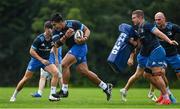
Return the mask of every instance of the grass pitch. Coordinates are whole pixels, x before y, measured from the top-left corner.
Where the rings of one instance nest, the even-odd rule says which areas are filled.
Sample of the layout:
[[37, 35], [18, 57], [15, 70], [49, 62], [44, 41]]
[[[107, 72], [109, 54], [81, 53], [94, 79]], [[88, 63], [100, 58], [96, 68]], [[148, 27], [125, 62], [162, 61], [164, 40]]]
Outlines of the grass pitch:
[[[112, 100], [108, 102], [106, 101], [106, 97], [105, 95], [100, 88], [71, 88], [70, 86], [69, 93], [69, 97], [67, 98], [61, 99], [60, 101], [56, 102], [50, 102], [48, 99], [50, 88], [45, 88], [43, 95], [43, 97], [39, 98], [33, 98], [32, 99], [31, 94], [37, 90], [37, 88], [29, 88], [25, 87], [19, 94], [17, 97], [16, 102], [11, 103], [9, 100], [14, 90], [14, 88], [0, 88], [0, 108], [50, 108], [84, 108], [82, 109], [89, 108], [112, 108], [159, 108], [157, 109], [164, 108], [170, 108], [168, 109], [175, 108], [180, 109], [180, 103], [170, 105], [166, 106], [161, 106], [156, 104], [147, 98], [148, 89], [130, 89], [128, 93], [127, 102], [121, 102], [120, 99], [119, 89], [114, 87], [113, 91]], [[177, 99], [177, 101], [180, 101], [180, 89], [174, 89], [172, 91]], [[159, 92], [157, 90], [156, 95], [159, 95]]]

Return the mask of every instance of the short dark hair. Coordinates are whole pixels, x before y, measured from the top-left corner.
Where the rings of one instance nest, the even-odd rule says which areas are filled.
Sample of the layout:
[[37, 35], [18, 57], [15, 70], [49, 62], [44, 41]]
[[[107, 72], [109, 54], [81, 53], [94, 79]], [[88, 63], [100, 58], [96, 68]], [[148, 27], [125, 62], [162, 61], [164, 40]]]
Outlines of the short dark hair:
[[134, 14], [135, 14], [139, 17], [143, 17], [144, 19], [144, 14], [143, 10], [136, 10], [131, 13]]
[[60, 13], [56, 13], [52, 15], [51, 20], [52, 21], [59, 22], [63, 21], [62, 15]]
[[53, 27], [51, 23], [51, 21], [46, 21], [44, 24], [44, 28], [51, 28], [52, 30]]

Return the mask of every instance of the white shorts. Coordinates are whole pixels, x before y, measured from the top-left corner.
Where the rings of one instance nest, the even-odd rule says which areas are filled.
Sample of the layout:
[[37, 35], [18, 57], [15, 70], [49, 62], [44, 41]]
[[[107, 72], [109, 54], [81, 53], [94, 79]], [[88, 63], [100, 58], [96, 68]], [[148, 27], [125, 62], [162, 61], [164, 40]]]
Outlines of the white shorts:
[[[51, 74], [43, 69], [41, 67], [40, 72], [40, 76], [46, 78], [51, 78]], [[60, 63], [58, 66], [58, 77], [61, 78], [62, 78], [62, 67]]]

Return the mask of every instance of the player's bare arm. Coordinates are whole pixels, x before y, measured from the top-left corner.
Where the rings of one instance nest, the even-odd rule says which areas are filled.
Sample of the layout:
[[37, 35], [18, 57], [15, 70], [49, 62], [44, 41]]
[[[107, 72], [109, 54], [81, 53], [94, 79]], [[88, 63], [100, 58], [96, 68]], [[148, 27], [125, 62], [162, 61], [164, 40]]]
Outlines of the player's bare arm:
[[134, 65], [134, 60], [136, 53], [136, 49], [138, 48], [135, 48], [130, 55], [129, 59], [128, 60], [127, 64], [130, 66]]
[[61, 39], [57, 41], [54, 46], [57, 48], [61, 46], [65, 43], [67, 39], [71, 37], [74, 33], [74, 29], [70, 28], [69, 28], [63, 36], [64, 37], [59, 38]]
[[155, 28], [153, 32], [154, 34], [167, 42], [172, 45], [178, 45], [178, 44], [175, 40], [171, 40], [163, 33], [157, 28]]
[[38, 55], [36, 51], [32, 48], [30, 48], [30, 55], [35, 58], [37, 59], [45, 65], [49, 64], [49, 61], [45, 59], [44, 59]]

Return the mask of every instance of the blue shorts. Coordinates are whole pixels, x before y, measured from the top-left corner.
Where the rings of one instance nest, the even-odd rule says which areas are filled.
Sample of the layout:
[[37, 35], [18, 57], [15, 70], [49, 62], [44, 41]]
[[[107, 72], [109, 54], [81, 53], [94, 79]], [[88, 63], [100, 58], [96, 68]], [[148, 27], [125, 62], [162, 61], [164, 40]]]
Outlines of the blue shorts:
[[67, 52], [70, 54], [74, 56], [75, 56], [75, 57], [77, 61], [76, 65], [77, 64], [84, 63], [85, 62], [86, 63], [87, 62], [86, 55], [88, 51], [87, 44], [76, 44], [72, 46], [72, 48]]
[[166, 56], [166, 61], [168, 65], [169, 65], [174, 69], [176, 73], [180, 72], [180, 55], [178, 54], [173, 56], [167, 57]]
[[148, 57], [143, 56], [139, 54], [138, 54], [137, 58], [138, 66], [141, 68], [145, 68], [160, 67], [166, 67], [165, 56], [166, 54], [164, 48], [162, 46], [158, 46], [158, 47], [154, 49]]
[[31, 59], [28, 65], [27, 70], [31, 71], [32, 72], [39, 71], [41, 67], [42, 69], [43, 67], [43, 69], [47, 66], [51, 64], [55, 64], [55, 60], [54, 53], [50, 53], [49, 60], [49, 64], [47, 65], [42, 64], [40, 61], [32, 57], [31, 58]]

